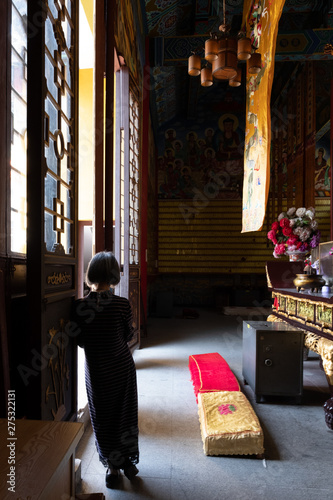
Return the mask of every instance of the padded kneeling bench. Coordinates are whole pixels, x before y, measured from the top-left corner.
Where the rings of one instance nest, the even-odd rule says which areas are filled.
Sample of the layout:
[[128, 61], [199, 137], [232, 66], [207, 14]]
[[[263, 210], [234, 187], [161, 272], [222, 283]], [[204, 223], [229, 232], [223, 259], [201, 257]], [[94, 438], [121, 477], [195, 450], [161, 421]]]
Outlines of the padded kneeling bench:
[[208, 455], [257, 455], [262, 456], [264, 452], [264, 448], [263, 443], [264, 439], [262, 430], [258, 419], [251, 405], [244, 394], [239, 391], [217, 391], [217, 392], [198, 393], [198, 409], [204, 453]]
[[240, 389], [238, 381], [225, 360], [219, 353], [216, 352], [212, 353], [198, 354], [189, 356], [189, 369], [191, 374], [191, 378], [197, 403], [198, 401], [198, 393], [222, 391], [239, 391]]

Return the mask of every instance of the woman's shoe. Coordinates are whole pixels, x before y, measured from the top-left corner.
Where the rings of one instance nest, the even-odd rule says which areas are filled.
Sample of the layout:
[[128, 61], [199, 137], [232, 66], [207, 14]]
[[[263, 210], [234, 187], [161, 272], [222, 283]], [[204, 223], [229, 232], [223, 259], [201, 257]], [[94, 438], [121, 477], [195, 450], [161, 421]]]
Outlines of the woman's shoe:
[[106, 486], [109, 488], [113, 488], [117, 486], [119, 479], [120, 475], [120, 471], [118, 469], [114, 469], [108, 468], [106, 472]]
[[130, 465], [124, 468], [124, 475], [130, 480], [132, 480], [139, 472], [138, 468], [133, 464]]

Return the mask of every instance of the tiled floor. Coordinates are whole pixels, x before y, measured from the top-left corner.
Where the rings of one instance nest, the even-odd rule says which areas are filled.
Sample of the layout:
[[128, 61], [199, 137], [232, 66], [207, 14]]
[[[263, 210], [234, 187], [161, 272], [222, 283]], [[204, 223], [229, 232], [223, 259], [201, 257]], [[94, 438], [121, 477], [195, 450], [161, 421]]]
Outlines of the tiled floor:
[[196, 309], [201, 315], [196, 319], [167, 318], [151, 318], [148, 322], [148, 336], [142, 340], [142, 348], [133, 353], [137, 368], [139, 399], [140, 454], [139, 475], [131, 482], [123, 476], [117, 489], [107, 489], [105, 485], [105, 471], [98, 459], [90, 426], [77, 449], [77, 457], [82, 459], [82, 478], [81, 493], [104, 492], [106, 499], [207, 500], [227, 499], [232, 500], [244, 500], [261, 499], [278, 500], [288, 498], [292, 500], [332, 500], [333, 483], [332, 466], [333, 431], [329, 430], [325, 423], [322, 405], [329, 396], [325, 375], [319, 367], [318, 358], [313, 354], [304, 364], [304, 394], [301, 406], [289, 400], [255, 403], [251, 389], [247, 385], [243, 389], [259, 417], [265, 436], [266, 461], [250, 457], [207, 457], [203, 452], [196, 402], [188, 368], [188, 355], [209, 352], [219, 352], [226, 360], [242, 384], [242, 317], [221, 315], [217, 311]]

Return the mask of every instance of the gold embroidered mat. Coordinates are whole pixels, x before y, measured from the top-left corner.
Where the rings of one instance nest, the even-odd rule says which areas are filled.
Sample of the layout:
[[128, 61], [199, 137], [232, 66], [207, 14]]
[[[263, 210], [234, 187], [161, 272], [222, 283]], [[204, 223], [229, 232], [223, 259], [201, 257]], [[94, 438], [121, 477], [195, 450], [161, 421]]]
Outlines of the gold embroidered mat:
[[218, 391], [220, 392], [202, 393], [198, 393], [198, 410], [204, 451], [206, 455], [246, 455], [253, 454], [260, 455], [264, 453], [263, 438], [263, 433], [258, 419], [251, 405], [244, 394], [238, 391]]

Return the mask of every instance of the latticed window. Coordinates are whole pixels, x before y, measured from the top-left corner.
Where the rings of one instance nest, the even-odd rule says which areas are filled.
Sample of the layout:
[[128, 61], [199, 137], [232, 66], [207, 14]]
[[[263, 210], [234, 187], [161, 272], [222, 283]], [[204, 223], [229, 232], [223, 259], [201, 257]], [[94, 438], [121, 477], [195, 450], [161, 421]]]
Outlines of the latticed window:
[[140, 133], [141, 122], [140, 111], [140, 101], [136, 94], [135, 87], [130, 85], [129, 71], [127, 67], [122, 67], [120, 71], [116, 73], [116, 104], [115, 137], [115, 178], [114, 182], [115, 192], [115, 240], [114, 248], [116, 257], [121, 265], [122, 271], [122, 278], [116, 292], [132, 301], [133, 310], [139, 310], [133, 296], [133, 282], [139, 291], [138, 281], [140, 276], [140, 173], [141, 158]]
[[130, 189], [129, 206], [130, 210], [129, 217], [129, 242], [130, 264], [139, 265], [139, 195], [140, 191], [139, 184], [140, 174], [139, 169], [140, 145], [139, 122], [139, 105], [132, 92], [130, 92], [130, 111], [129, 115], [130, 129], [130, 135], [129, 150], [130, 148], [129, 163]]
[[[44, 240], [47, 251], [58, 251], [71, 255], [73, 244], [73, 216], [74, 206], [72, 192], [74, 174], [73, 161], [73, 133], [72, 129], [73, 113], [73, 94], [71, 68], [73, 38], [72, 1], [48, 0], [47, 5], [47, 14], [45, 24], [45, 64], [46, 86], [44, 123], [45, 178], [45, 211]], [[11, 251], [17, 253], [26, 253], [27, 152], [26, 147], [27, 123], [27, 0], [13, 0], [11, 11], [12, 20], [11, 39], [11, 170], [10, 174], [11, 196]]]
[[27, 163], [26, 150], [27, 108], [27, 0], [13, 0], [11, 7], [12, 24], [11, 29], [11, 127], [10, 174], [11, 214], [10, 223], [11, 231], [10, 248], [11, 252], [25, 254], [26, 252], [26, 201], [27, 197], [26, 192], [27, 187], [26, 178]]
[[74, 149], [72, 124], [74, 115], [73, 98], [74, 93], [72, 73], [73, 69], [71, 48], [74, 42], [73, 37], [72, 4], [71, 0], [60, 3], [56, 0], [49, 0], [45, 28], [45, 64], [46, 86], [44, 125], [44, 142], [46, 163], [45, 188], [45, 229], [44, 238], [47, 251], [71, 254], [73, 249], [74, 199], [72, 191], [74, 180], [74, 162], [73, 153]]

